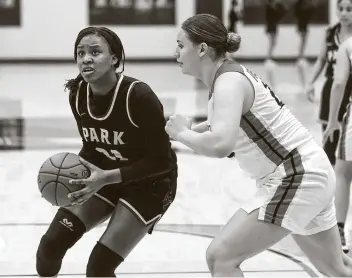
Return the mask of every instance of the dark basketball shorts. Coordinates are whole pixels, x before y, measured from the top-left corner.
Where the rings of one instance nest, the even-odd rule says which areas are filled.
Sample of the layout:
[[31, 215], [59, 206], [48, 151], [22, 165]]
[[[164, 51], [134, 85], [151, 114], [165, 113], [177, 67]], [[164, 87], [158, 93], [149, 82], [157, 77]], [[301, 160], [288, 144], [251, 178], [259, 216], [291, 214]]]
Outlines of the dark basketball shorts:
[[[329, 116], [329, 112], [330, 100], [331, 90], [333, 83], [333, 78], [330, 77], [325, 80], [322, 90], [321, 95], [319, 114], [319, 120], [323, 123], [327, 123]], [[350, 77], [346, 85], [345, 91], [340, 108], [338, 116], [338, 120], [341, 122], [343, 119], [343, 117], [346, 112], [347, 106], [349, 103], [350, 94], [352, 89], [352, 78]]]
[[273, 6], [269, 4], [266, 4], [266, 32], [270, 34], [276, 34], [277, 32], [277, 30], [278, 24], [282, 17], [285, 15], [286, 11], [285, 7], [281, 5], [277, 5]]
[[295, 13], [297, 20], [297, 26], [298, 32], [303, 33], [307, 33], [309, 23], [311, 22], [312, 16], [314, 12], [314, 8], [312, 7], [306, 7], [308, 8], [301, 7], [301, 5], [300, 4], [296, 4]]
[[175, 198], [177, 189], [177, 167], [172, 172], [165, 176], [154, 181], [140, 182], [123, 185], [115, 184], [108, 185], [104, 187], [95, 194], [98, 197], [108, 203], [112, 206], [116, 206], [119, 201], [121, 203], [140, 219], [146, 226], [153, 222], [155, 223], [160, 220], [160, 219], [167, 210]]

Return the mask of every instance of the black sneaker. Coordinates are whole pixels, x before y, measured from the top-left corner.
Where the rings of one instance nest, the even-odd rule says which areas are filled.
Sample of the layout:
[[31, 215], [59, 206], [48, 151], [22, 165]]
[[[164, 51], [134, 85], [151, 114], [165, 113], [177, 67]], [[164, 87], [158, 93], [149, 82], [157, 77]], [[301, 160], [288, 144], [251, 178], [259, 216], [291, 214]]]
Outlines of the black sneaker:
[[346, 240], [344, 229], [341, 227], [339, 227], [339, 231], [342, 247], [342, 249], [344, 253], [348, 253], [349, 251], [349, 247]]

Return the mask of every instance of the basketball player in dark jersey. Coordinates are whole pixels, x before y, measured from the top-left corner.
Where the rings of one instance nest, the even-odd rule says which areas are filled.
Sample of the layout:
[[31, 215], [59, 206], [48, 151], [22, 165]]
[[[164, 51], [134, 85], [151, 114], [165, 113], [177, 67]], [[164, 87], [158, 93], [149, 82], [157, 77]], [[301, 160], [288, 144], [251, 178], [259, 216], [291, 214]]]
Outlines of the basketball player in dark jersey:
[[[338, 15], [340, 22], [326, 29], [326, 33], [325, 40], [317, 60], [314, 66], [312, 76], [306, 90], [307, 96], [312, 99], [314, 92], [314, 84], [315, 82], [326, 65], [325, 78], [325, 82], [322, 89], [320, 105], [319, 120], [322, 124], [323, 131], [325, 130], [329, 115], [330, 94], [333, 81], [333, 77], [337, 51], [341, 42], [352, 35], [352, 29], [348, 20], [345, 19], [346, 10], [351, 7], [351, 0], [340, 0], [338, 3]], [[336, 148], [339, 136], [339, 131], [335, 131], [333, 141], [328, 140], [324, 146], [324, 149], [328, 156], [332, 165], [335, 165], [336, 158], [335, 156]], [[350, 78], [347, 83], [342, 103], [339, 112], [339, 121], [341, 122], [347, 106], [352, 88], [352, 79]]]
[[237, 0], [233, 0], [231, 1], [230, 10], [228, 16], [229, 23], [228, 24], [228, 28], [227, 28], [229, 32], [237, 32], [237, 23], [242, 17], [242, 11], [240, 6]]
[[165, 131], [165, 121], [162, 105], [153, 91], [147, 84], [134, 78], [115, 72], [118, 67], [125, 62], [123, 46], [118, 36], [109, 29], [102, 27], [87, 27], [79, 33], [74, 46], [74, 57], [80, 72], [77, 78], [68, 81], [66, 85], [70, 92], [69, 101], [84, 145], [79, 154], [83, 158], [82, 162], [90, 169], [90, 177], [84, 180], [74, 180], [69, 182], [86, 185], [82, 190], [71, 193], [72, 206], [59, 209], [48, 229], [41, 239], [37, 252], [37, 271], [40, 276], [54, 276], [58, 274], [64, 255], [84, 234], [109, 218], [109, 223], [104, 233], [91, 252], [86, 271], [87, 277], [115, 277], [115, 270], [144, 236], [148, 233], [152, 233], [153, 227], [166, 211], [174, 199], [176, 192], [177, 168], [176, 156], [171, 147], [169, 137]]
[[304, 56], [304, 52], [306, 45], [308, 34], [308, 27], [311, 20], [317, 4], [317, 0], [298, 0], [295, 4], [294, 11], [295, 9], [295, 16], [297, 20], [297, 29], [300, 39], [298, 54], [297, 61], [297, 65], [299, 77], [302, 85], [304, 86], [306, 83], [306, 71], [308, 64]]
[[[306, 92], [308, 95], [315, 92], [313, 84], [316, 80], [326, 64], [325, 78], [326, 78], [322, 91], [321, 96], [319, 120], [322, 124], [322, 128], [324, 133], [326, 132], [327, 125], [329, 117], [331, 91], [334, 79], [334, 75], [336, 60], [336, 55], [341, 43], [352, 36], [352, 0], [338, 0], [337, 5], [339, 23], [327, 29], [325, 41], [322, 49], [314, 67], [311, 81], [308, 86]], [[332, 136], [332, 140], [324, 140], [324, 149], [332, 165], [335, 166], [336, 160], [336, 151], [340, 134], [340, 130], [335, 130]], [[343, 249], [346, 253], [350, 250], [346, 242], [344, 227], [344, 222], [339, 218], [344, 218], [343, 213], [341, 213], [348, 205], [341, 201], [340, 204], [336, 204], [336, 208], [340, 235]], [[350, 75], [347, 81], [342, 100], [338, 114], [338, 121], [341, 123], [345, 114], [351, 93], [352, 87], [352, 79]], [[337, 193], [339, 190], [339, 182], [337, 182]], [[336, 175], [340, 175], [338, 172]]]
[[266, 69], [268, 81], [269, 85], [273, 88], [275, 87], [274, 75], [274, 71], [276, 64], [273, 59], [273, 54], [277, 43], [278, 29], [278, 25], [281, 19], [283, 18], [287, 11], [287, 6], [286, 8], [287, 3], [283, 0], [266, 0], [265, 7], [266, 31], [269, 43], [268, 51], [266, 59], [264, 65]]

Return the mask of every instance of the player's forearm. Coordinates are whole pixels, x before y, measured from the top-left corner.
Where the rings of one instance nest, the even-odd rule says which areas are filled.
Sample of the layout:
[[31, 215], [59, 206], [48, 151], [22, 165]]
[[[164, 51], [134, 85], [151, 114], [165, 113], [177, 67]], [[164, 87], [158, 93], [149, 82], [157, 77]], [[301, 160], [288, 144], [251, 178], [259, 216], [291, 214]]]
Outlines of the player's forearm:
[[157, 179], [159, 176], [163, 176], [169, 172], [175, 167], [176, 163], [176, 157], [173, 157], [170, 150], [167, 154], [161, 155], [157, 155], [156, 152], [151, 151], [151, 154], [127, 166], [122, 167], [118, 169], [108, 170], [106, 172], [106, 180], [105, 184], [123, 183], [125, 184], [140, 181], [153, 179]]
[[192, 131], [199, 133], [204, 133], [202, 132], [208, 131], [208, 125], [207, 121], [204, 121], [204, 122], [194, 125], [193, 125], [191, 129], [192, 129]]
[[209, 131], [202, 133], [198, 133], [191, 130], [186, 130], [180, 134], [177, 140], [192, 149], [199, 154], [211, 157], [216, 157], [218, 158], [225, 157], [231, 153], [231, 151], [227, 152], [225, 148], [221, 143], [221, 139], [214, 136], [214, 134]]
[[106, 175], [105, 184], [109, 184], [120, 183], [123, 181], [120, 169], [114, 169], [112, 170], [107, 170], [105, 171]]
[[121, 168], [120, 167], [120, 171], [123, 183], [128, 183], [140, 181], [154, 180], [170, 172], [175, 166], [176, 162], [171, 159], [170, 156], [165, 157], [150, 155], [128, 166]]
[[309, 80], [310, 84], [314, 84], [318, 77], [321, 73], [325, 65], [326, 61], [319, 58], [318, 58], [316, 62], [313, 67], [311, 77]]
[[345, 84], [334, 82], [331, 89], [330, 99], [329, 108], [329, 123], [337, 122], [338, 120], [338, 112], [341, 105], [344, 93], [345, 88]]

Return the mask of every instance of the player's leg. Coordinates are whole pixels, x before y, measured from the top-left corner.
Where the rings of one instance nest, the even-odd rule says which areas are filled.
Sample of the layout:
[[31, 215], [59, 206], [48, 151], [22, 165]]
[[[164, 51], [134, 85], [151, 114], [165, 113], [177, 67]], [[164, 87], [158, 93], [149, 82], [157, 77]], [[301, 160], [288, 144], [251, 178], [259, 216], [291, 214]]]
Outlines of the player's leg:
[[311, 20], [314, 10], [313, 6], [309, 5], [306, 5], [302, 2], [298, 1], [295, 5], [295, 14], [297, 21], [297, 30], [299, 34], [300, 38], [299, 50], [298, 54], [298, 58], [302, 58], [303, 56], [306, 44], [308, 32], [308, 26]]
[[[319, 119], [322, 123], [323, 121], [322, 128], [322, 132], [326, 131], [327, 124], [326, 124], [329, 118], [329, 106], [330, 102], [331, 88], [333, 83], [333, 79], [329, 78], [327, 78], [324, 83], [321, 93], [321, 97], [319, 111]], [[327, 140], [327, 141], [323, 146], [323, 148], [330, 161], [331, 165], [335, 165], [336, 159], [336, 152], [337, 144], [339, 136], [339, 132], [338, 130], [334, 132], [333, 137], [333, 141]]]
[[[266, 177], [264, 184], [259, 185], [254, 199], [242, 207], [247, 212], [253, 212], [247, 216], [243, 211], [237, 214], [214, 241], [217, 244], [208, 250], [208, 265], [214, 276], [221, 275], [228, 276], [235, 275], [239, 276], [243, 275], [239, 267], [244, 260], [266, 249], [292, 232], [297, 233], [305, 231], [306, 227], [328, 204], [332, 204], [335, 187], [335, 179], [333, 170], [323, 150], [312, 140], [312, 141], [292, 151], [288, 157], [277, 168], [275, 172]], [[336, 219], [334, 214], [332, 224], [336, 225]]]
[[42, 237], [39, 244], [36, 257], [37, 259], [36, 263], [37, 273], [41, 276], [45, 277], [57, 275], [61, 267], [63, 257], [64, 257], [68, 249], [72, 247], [83, 235], [83, 234], [104, 221], [110, 216], [114, 208], [113, 205], [95, 196], [94, 196], [82, 205], [67, 208], [59, 208], [55, 216], [48, 229]]
[[336, 214], [340, 236], [343, 251], [347, 253], [349, 252], [349, 248], [345, 233], [345, 225], [348, 211], [349, 207], [350, 189], [352, 178], [352, 161], [345, 161], [337, 158], [335, 167], [336, 179], [336, 189], [335, 198]]
[[[336, 162], [336, 154], [337, 146], [339, 138], [340, 133], [339, 130], [335, 130], [333, 136], [333, 141], [327, 140], [323, 146], [323, 148], [326, 154], [327, 155], [332, 166], [335, 166]], [[327, 126], [328, 125], [324, 124], [322, 126], [322, 131], [324, 132]]]
[[276, 67], [276, 63], [273, 59], [273, 52], [275, 48], [277, 39], [277, 35], [276, 30], [274, 34], [274, 32], [268, 32], [267, 35], [269, 43], [268, 51], [267, 56], [264, 63], [264, 67], [266, 72], [266, 77], [269, 85], [274, 91], [276, 87], [275, 77], [274, 76], [274, 72]]
[[115, 277], [115, 269], [119, 266], [132, 250], [148, 232], [151, 233], [154, 226], [164, 213], [175, 197], [176, 191], [177, 174], [176, 170], [172, 175], [151, 184], [141, 184], [133, 188], [127, 189], [126, 193], [120, 199], [112, 215], [106, 230], [93, 249], [90, 256], [87, 266], [86, 275], [89, 277]]
[[340, 240], [338, 227], [335, 225], [334, 227], [316, 234], [306, 236], [298, 235], [293, 235], [294, 239], [302, 250], [307, 256], [317, 269], [322, 273], [328, 276], [333, 277], [352, 277], [352, 259], [345, 255], [341, 249], [341, 245]]
[[[297, 60], [297, 67], [299, 79], [302, 86], [304, 89], [306, 86], [307, 80], [306, 80], [308, 65], [308, 63], [304, 56], [304, 52], [308, 35], [307, 25], [306, 25], [298, 27], [300, 28], [298, 32], [299, 34], [300, 39], [298, 55]], [[303, 24], [305, 23], [301, 23], [299, 24]]]
[[278, 13], [274, 6], [268, 3], [266, 5], [266, 31], [269, 41], [269, 46], [268, 50], [267, 59], [272, 59], [273, 55], [273, 52], [276, 45], [277, 39], [277, 30], [279, 18]]
[[212, 276], [243, 277], [242, 271], [240, 268], [240, 264], [247, 259], [267, 249], [288, 235], [290, 231], [277, 225], [258, 220], [259, 208], [250, 213], [246, 212], [240, 208], [211, 243], [206, 252], [206, 259]]
[[350, 106], [346, 112], [342, 125], [341, 132], [337, 148], [337, 158], [335, 167], [336, 183], [335, 201], [336, 211], [336, 216], [340, 234], [341, 241], [344, 252], [348, 253], [349, 249], [348, 244], [346, 240], [344, 228], [347, 217], [349, 206], [350, 189], [352, 178], [352, 122], [351, 111]]
[[308, 65], [307, 61], [304, 57], [304, 51], [305, 49], [308, 36], [308, 26], [311, 20], [311, 19], [314, 9], [310, 6], [305, 7], [302, 3], [298, 2], [296, 5], [296, 10], [297, 24], [298, 32], [300, 39], [298, 54], [297, 66], [298, 70], [299, 76], [302, 86], [306, 86], [306, 72]]
[[[292, 151], [288, 157], [278, 166], [274, 172], [265, 178], [257, 187], [257, 191], [254, 198], [242, 206], [244, 211], [240, 210], [235, 215], [211, 244], [207, 252], [207, 257], [208, 267], [214, 276], [244, 276], [239, 266], [245, 260], [270, 247], [292, 232], [294, 232], [299, 229], [307, 223], [321, 211], [316, 208], [317, 212], [307, 207], [308, 202], [301, 196], [307, 194], [304, 189], [310, 185], [303, 184], [305, 171], [303, 164], [307, 162], [312, 155], [302, 158], [297, 149]], [[313, 149], [318, 147], [313, 144], [308, 144], [305, 151]], [[301, 211], [296, 212], [297, 209], [301, 209], [303, 206], [303, 211], [311, 210], [303, 215]]]
[[276, 64], [273, 59], [273, 54], [277, 44], [278, 30], [278, 25], [280, 20], [284, 14], [283, 8], [281, 4], [276, 5], [267, 1], [265, 14], [266, 20], [266, 32], [268, 40], [268, 50], [266, 58], [264, 65], [266, 72], [269, 86], [275, 90], [274, 70], [276, 66]]

